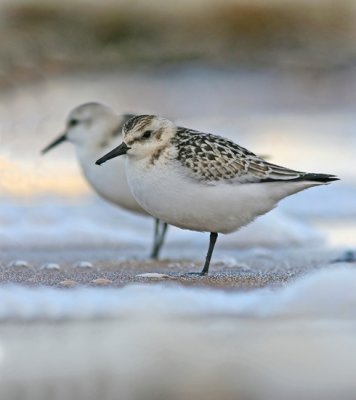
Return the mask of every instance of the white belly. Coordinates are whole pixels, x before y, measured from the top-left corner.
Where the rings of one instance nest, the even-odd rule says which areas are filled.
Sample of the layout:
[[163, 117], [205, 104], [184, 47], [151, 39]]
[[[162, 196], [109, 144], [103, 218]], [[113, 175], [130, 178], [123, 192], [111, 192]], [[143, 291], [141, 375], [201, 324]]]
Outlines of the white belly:
[[280, 199], [307, 187], [305, 184], [287, 183], [281, 184], [275, 183], [242, 184], [236, 183], [232, 184], [224, 183], [213, 185], [202, 184], [183, 175], [179, 169], [158, 163], [153, 167], [147, 168], [142, 161], [133, 161], [128, 157], [127, 162], [127, 176], [133, 194], [142, 207], [150, 214], [172, 225], [185, 229], [210, 232], [229, 233], [234, 231], [254, 220], [258, 216], [264, 214], [274, 208]]
[[105, 149], [96, 155], [94, 152], [78, 153], [78, 156], [83, 173], [87, 180], [95, 191], [102, 197], [114, 204], [133, 212], [146, 215], [147, 213], [137, 202], [133, 196], [127, 181], [125, 169], [125, 162], [124, 157], [118, 157], [101, 166], [95, 165], [95, 161], [105, 153]]

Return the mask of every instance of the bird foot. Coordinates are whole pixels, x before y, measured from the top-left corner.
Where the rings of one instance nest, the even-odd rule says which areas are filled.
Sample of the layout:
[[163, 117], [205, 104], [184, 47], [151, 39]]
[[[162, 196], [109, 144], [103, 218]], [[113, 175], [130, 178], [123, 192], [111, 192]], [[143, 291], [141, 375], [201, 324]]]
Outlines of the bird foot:
[[182, 275], [184, 276], [206, 276], [207, 274], [208, 273], [204, 272], [200, 271], [202, 272], [189, 272]]

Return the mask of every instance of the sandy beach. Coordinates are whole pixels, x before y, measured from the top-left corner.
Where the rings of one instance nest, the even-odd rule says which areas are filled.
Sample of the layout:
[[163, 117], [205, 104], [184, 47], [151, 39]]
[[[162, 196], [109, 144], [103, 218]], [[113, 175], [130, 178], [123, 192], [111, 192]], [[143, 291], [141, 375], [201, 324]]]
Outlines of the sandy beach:
[[[225, 260], [213, 262], [209, 276], [201, 277], [187, 274], [191, 272], [197, 272], [201, 269], [202, 263], [191, 259], [181, 260], [175, 259], [163, 259], [159, 261], [141, 260], [114, 261], [121, 250], [109, 249], [89, 249], [71, 250], [64, 249], [52, 251], [30, 250], [22, 251], [20, 259], [18, 251], [8, 251], [0, 268], [0, 282], [22, 284], [33, 287], [44, 285], [58, 287], [64, 287], [78, 285], [121, 287], [129, 283], [172, 282], [190, 286], [191, 285], [220, 287], [226, 289], [247, 289], [282, 286], [288, 282], [307, 273], [323, 268], [332, 266], [331, 261], [342, 253], [323, 249], [315, 250], [284, 250], [247, 252], [239, 251], [225, 250]], [[77, 265], [79, 261], [90, 261], [91, 267]], [[13, 264], [17, 261], [26, 260], [28, 265], [24, 266]], [[136, 254], [136, 258], [145, 256], [142, 251]], [[223, 249], [216, 253], [218, 258]], [[171, 252], [177, 254], [177, 250]]]

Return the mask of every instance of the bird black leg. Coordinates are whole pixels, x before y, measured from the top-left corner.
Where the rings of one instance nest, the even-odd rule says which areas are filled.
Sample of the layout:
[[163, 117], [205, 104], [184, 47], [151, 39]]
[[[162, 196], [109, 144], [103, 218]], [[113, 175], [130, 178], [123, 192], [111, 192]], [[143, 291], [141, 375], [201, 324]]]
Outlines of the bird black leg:
[[201, 276], [207, 275], [209, 270], [210, 263], [212, 255], [215, 245], [218, 235], [217, 233], [213, 232], [211, 233], [210, 234], [210, 239], [208, 251], [206, 257], [205, 263], [203, 268], [201, 272], [200, 273]]
[[206, 257], [205, 263], [203, 268], [201, 272], [189, 272], [188, 275], [195, 275], [204, 276], [208, 274], [210, 263], [212, 255], [215, 245], [218, 235], [218, 234], [213, 232], [211, 233], [210, 234], [210, 239], [208, 251]]
[[[153, 246], [150, 257], [152, 259], [158, 259], [160, 251], [163, 245], [168, 225], [167, 223], [163, 222], [162, 223], [159, 219], [155, 219], [155, 224], [154, 239]], [[162, 226], [162, 228], [160, 231], [160, 226]]]
[[159, 258], [159, 255], [164, 243], [166, 232], [167, 232], [168, 224], [162, 221], [160, 221], [161, 223], [161, 231], [158, 238], [157, 247], [156, 254], [155, 252], [156, 258]]

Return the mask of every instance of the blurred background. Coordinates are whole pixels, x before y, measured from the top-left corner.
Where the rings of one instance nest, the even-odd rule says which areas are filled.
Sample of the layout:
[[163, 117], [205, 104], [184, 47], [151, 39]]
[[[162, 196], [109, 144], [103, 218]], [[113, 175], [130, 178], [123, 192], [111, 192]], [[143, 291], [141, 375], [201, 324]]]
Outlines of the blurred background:
[[[78, 0], [74, 1], [0, 0], [0, 219], [5, 228], [2, 232], [2, 246], [21, 246], [46, 239], [55, 242], [59, 232], [70, 234], [69, 227], [89, 219], [97, 223], [78, 232], [90, 232], [106, 223], [106, 227], [95, 237], [104, 241], [116, 239], [108, 231], [117, 212], [97, 200], [82, 177], [71, 146], [67, 143], [44, 157], [40, 157], [39, 151], [62, 130], [69, 110], [83, 102], [100, 101], [112, 107], [119, 113], [128, 112], [161, 114], [187, 126], [228, 136], [257, 153], [269, 156], [271, 161], [302, 170], [339, 174], [343, 181], [325, 188], [309, 191], [284, 202], [282, 208], [289, 214], [308, 219], [323, 229], [330, 244], [346, 246], [356, 242], [354, 234], [356, 179], [354, 164], [356, 153], [356, 23], [356, 2], [352, 0], [238, 0], [128, 1], [104, 1]], [[82, 213], [82, 220], [76, 220], [78, 213]]]

